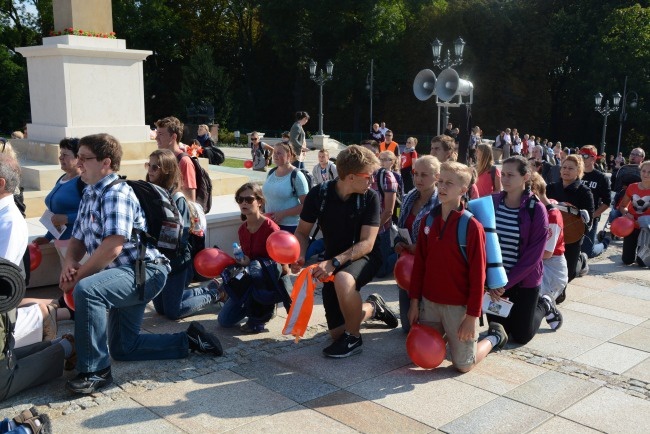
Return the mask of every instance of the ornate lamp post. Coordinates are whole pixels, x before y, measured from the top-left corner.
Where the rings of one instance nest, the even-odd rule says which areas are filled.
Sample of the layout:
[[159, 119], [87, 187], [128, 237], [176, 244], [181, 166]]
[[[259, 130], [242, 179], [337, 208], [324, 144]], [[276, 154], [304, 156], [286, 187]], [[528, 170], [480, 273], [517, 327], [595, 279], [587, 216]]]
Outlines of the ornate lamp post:
[[618, 156], [620, 150], [622, 131], [623, 125], [626, 120], [627, 116], [627, 103], [628, 95], [631, 95], [633, 98], [629, 104], [631, 108], [636, 108], [638, 104], [639, 97], [636, 91], [627, 91], [627, 75], [625, 78], [623, 99], [621, 103], [621, 109], [619, 127], [616, 156]]
[[601, 105], [603, 97], [602, 93], [598, 93], [594, 96], [595, 100], [595, 111], [599, 112], [604, 118], [602, 133], [600, 154], [603, 154], [605, 147], [605, 141], [607, 125], [607, 119], [610, 114], [617, 111], [620, 101], [622, 97], [618, 92], [612, 95], [613, 106], [610, 107], [609, 100], [605, 100], [605, 106]]
[[310, 78], [319, 85], [320, 89], [319, 114], [319, 129], [318, 134], [323, 136], [323, 86], [325, 83], [333, 78], [332, 72], [333, 70], [333, 64], [330, 59], [326, 64], [326, 72], [325, 74], [321, 68], [318, 75], [316, 73], [317, 67], [317, 63], [312, 59], [309, 65]]
[[[431, 44], [434, 59], [433, 62], [434, 66], [442, 70], [449, 68], [452, 68], [461, 64], [463, 60], [462, 55], [466, 44], [462, 38], [458, 37], [454, 42], [455, 59], [451, 57], [450, 50], [447, 50], [445, 58], [441, 58], [441, 53], [443, 44], [437, 37]], [[444, 118], [443, 125], [446, 127], [449, 121], [449, 108], [446, 104], [444, 107]], [[438, 126], [438, 135], [440, 130], [440, 126]], [[438, 123], [441, 121], [438, 117]]]
[[370, 98], [370, 124], [369, 131], [372, 130], [373, 120], [373, 97], [374, 75], [374, 59], [371, 59], [371, 65], [370, 72], [366, 80], [366, 88], [369, 92]]

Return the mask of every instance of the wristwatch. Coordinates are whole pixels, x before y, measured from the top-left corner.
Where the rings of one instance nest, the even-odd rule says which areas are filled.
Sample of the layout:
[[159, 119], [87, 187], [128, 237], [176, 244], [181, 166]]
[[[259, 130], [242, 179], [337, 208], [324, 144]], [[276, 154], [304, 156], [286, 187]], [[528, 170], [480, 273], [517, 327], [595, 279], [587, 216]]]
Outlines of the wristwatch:
[[332, 264], [335, 268], [339, 268], [341, 265], [341, 264], [336, 257], [335, 257], [331, 259]]

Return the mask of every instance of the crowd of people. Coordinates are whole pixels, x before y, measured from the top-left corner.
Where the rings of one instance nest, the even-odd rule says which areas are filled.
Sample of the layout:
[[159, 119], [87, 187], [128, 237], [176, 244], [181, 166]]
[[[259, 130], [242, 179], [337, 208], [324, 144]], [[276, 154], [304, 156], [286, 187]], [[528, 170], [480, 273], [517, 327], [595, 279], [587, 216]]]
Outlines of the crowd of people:
[[[310, 118], [306, 112], [297, 112], [294, 125], [273, 147], [263, 143], [257, 131], [251, 134], [252, 169], [265, 171], [270, 161], [273, 166], [263, 183], [245, 183], [234, 193], [243, 221], [238, 231], [240, 254], [235, 255], [235, 265], [225, 268], [222, 278], [196, 284], [194, 240], [203, 236], [206, 226], [201, 206], [196, 203], [197, 168], [182, 144], [183, 124], [172, 116], [155, 122], [158, 149], [150, 154], [142, 178], [168, 194], [177, 212], [178, 224], [167, 229], [180, 240], [179, 247], [170, 258], [158, 244], [139, 242], [134, 233], [146, 233], [150, 224], [135, 185], [118, 177], [123, 152], [119, 141], [106, 133], [61, 140], [59, 161], [63, 173], [45, 200], [49, 231], [32, 242], [41, 245], [53, 242], [62, 259], [59, 285], [64, 294], [71, 292], [74, 310], [69, 306], [70, 294], [52, 301], [24, 299], [14, 318], [2, 317], [4, 330], [14, 330], [0, 357], [13, 360], [0, 371], [0, 400], [61, 375], [64, 368], [77, 370], [78, 375], [67, 382], [67, 389], [89, 395], [112, 382], [111, 361], [186, 358], [190, 350], [218, 357], [224, 352], [216, 335], [193, 321], [184, 333], [150, 334], [141, 332], [145, 306], [151, 301], [156, 312], [172, 321], [192, 315], [215, 302], [222, 303], [217, 319], [221, 328], [238, 327], [244, 333], [264, 333], [280, 302], [288, 309], [292, 274], [313, 262], [312, 275], [323, 282], [322, 297], [331, 343], [322, 351], [326, 357], [343, 358], [359, 353], [363, 347], [361, 325], [365, 321], [380, 321], [389, 329], [401, 325], [406, 334], [415, 323], [431, 326], [447, 337], [453, 366], [461, 372], [469, 371], [495, 348], [501, 348], [509, 341], [524, 344], [534, 338], [544, 318], [553, 331], [562, 327], [563, 317], [557, 306], [565, 299], [569, 281], [588, 272], [588, 259], [603, 253], [613, 237], [605, 228], [617, 215], [634, 221], [635, 230], [623, 240], [623, 263], [647, 266], [650, 257], [650, 161], [645, 161], [644, 149], [634, 148], [627, 164], [619, 164], [615, 176], [604, 176], [603, 159], [592, 145], [570, 151], [526, 134], [520, 139], [516, 129], [504, 129], [493, 146], [482, 140], [480, 128], [474, 127], [468, 153], [471, 166], [459, 163], [453, 128], [431, 140], [430, 155], [418, 155], [416, 138], [410, 136], [402, 147], [395, 141], [394, 131], [376, 123], [368, 139], [359, 145], [350, 145], [332, 159], [327, 149], [318, 151], [318, 163], [310, 170], [303, 166], [306, 149], [304, 126]], [[14, 194], [20, 189], [20, 167], [9, 143], [5, 143], [0, 154], [0, 266], [19, 267], [24, 278], [28, 231]], [[494, 208], [495, 228], [507, 278], [506, 285], [489, 289], [486, 288], [486, 228], [466, 211], [468, 200], [489, 196]], [[399, 310], [396, 314], [378, 293], [363, 300], [359, 291], [374, 279], [391, 275], [399, 255], [413, 254], [414, 264], [409, 288], [396, 287]], [[279, 264], [271, 259], [266, 240], [278, 230], [293, 232], [300, 245], [300, 258], [294, 264]], [[513, 305], [507, 318], [488, 312], [488, 334], [479, 341], [479, 319], [485, 294], [494, 302], [507, 298]], [[74, 334], [57, 337], [57, 321], [72, 319], [75, 324]], [[611, 207], [610, 221], [599, 231], [599, 218]], [[201, 137], [209, 142], [209, 130], [200, 127]]]

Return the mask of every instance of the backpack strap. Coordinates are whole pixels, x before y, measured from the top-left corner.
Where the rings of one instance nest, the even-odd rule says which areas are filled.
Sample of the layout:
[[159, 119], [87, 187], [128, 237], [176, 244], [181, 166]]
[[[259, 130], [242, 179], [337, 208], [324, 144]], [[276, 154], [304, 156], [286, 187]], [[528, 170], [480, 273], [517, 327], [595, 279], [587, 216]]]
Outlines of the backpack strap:
[[380, 202], [383, 198], [384, 192], [383, 186], [383, 183], [385, 179], [385, 174], [386, 170], [384, 168], [380, 168], [377, 173], [377, 184], [379, 192], [380, 198]]
[[539, 200], [536, 195], [533, 195], [528, 199], [527, 208], [531, 222], [535, 221], [534, 220], [534, 217], [536, 205]]
[[467, 237], [469, 221], [473, 216], [473, 214], [467, 210], [463, 210], [460, 217], [457, 228], [457, 239], [460, 251], [462, 255], [466, 262], [468, 262], [467, 247]]
[[317, 235], [320, 230], [321, 217], [323, 214], [325, 207], [328, 189], [330, 184], [331, 180], [327, 180], [329, 181], [324, 182], [319, 185], [319, 194], [320, 202], [317, 221], [315, 230], [310, 237], [309, 244], [311, 244], [315, 240]]

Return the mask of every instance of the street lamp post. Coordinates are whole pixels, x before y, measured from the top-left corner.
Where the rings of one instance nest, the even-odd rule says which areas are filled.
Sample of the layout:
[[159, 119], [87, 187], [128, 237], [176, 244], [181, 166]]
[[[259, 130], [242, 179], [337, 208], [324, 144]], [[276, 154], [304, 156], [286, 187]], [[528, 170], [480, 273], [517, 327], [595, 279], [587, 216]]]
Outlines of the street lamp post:
[[634, 99], [630, 102], [630, 108], [636, 108], [639, 99], [638, 94], [634, 91], [627, 91], [627, 76], [625, 77], [623, 97], [621, 104], [621, 111], [619, 121], [619, 129], [617, 145], [617, 150], [615, 155], [618, 156], [620, 150], [622, 131], [623, 125], [626, 120], [627, 116], [627, 103], [628, 95], [632, 94]]
[[[441, 53], [443, 45], [441, 41], [436, 38], [431, 44], [433, 56], [434, 57], [433, 64], [437, 67], [442, 70], [449, 68], [452, 68], [461, 64], [463, 60], [462, 55], [466, 44], [463, 39], [460, 37], [454, 41], [455, 58], [451, 57], [450, 50], [447, 50], [445, 58], [441, 58]], [[449, 120], [449, 109], [446, 104], [444, 107], [444, 120], [443, 125], [446, 126]], [[437, 133], [440, 134], [440, 117], [438, 112], [438, 126]]]
[[607, 125], [607, 119], [610, 114], [617, 111], [620, 101], [622, 97], [618, 92], [612, 95], [613, 104], [610, 108], [609, 100], [605, 100], [605, 105], [604, 107], [601, 105], [603, 97], [602, 93], [598, 93], [594, 96], [595, 100], [595, 111], [599, 112], [604, 118], [603, 124], [600, 153], [602, 154], [605, 149], [605, 141]]
[[325, 74], [321, 68], [318, 75], [316, 73], [317, 67], [317, 63], [312, 59], [309, 65], [310, 78], [319, 85], [320, 89], [319, 114], [319, 129], [318, 134], [323, 136], [323, 86], [325, 83], [333, 78], [332, 72], [333, 70], [333, 64], [330, 60], [326, 64], [326, 72]]
[[374, 75], [374, 59], [371, 59], [371, 66], [369, 75], [366, 80], [366, 88], [369, 92], [370, 98], [370, 130], [372, 130], [373, 120], [373, 97]]

